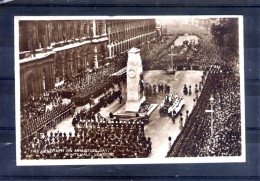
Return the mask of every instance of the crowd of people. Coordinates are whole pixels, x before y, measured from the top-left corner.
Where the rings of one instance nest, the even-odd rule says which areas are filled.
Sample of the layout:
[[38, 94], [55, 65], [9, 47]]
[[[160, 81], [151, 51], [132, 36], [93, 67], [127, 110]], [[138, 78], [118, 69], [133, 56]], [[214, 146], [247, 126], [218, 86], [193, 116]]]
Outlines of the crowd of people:
[[[167, 157], [171, 157], [222, 156], [241, 156], [241, 127], [240, 104], [240, 92], [238, 64], [238, 60], [237, 55], [224, 49], [222, 49], [213, 44], [212, 44], [210, 36], [204, 36], [198, 32], [196, 33], [192, 33], [199, 36], [201, 40], [198, 45], [184, 45], [180, 47], [174, 48], [173, 52], [177, 54], [174, 58], [173, 66], [178, 70], [203, 70], [202, 81], [195, 85], [194, 93], [190, 85], [184, 85], [183, 91], [184, 95], [196, 94], [196, 98], [194, 100], [194, 108], [190, 114], [187, 113], [185, 124], [175, 141], [167, 155]], [[211, 118], [210, 113], [204, 111], [211, 108], [209, 100], [212, 94], [214, 98], [214, 120], [213, 133], [211, 133]], [[163, 68], [166, 68], [170, 58], [165, 56], [160, 60], [165, 63]]]
[[72, 101], [76, 103], [76, 105], [81, 106], [82, 106], [88, 103], [91, 103], [91, 98], [95, 98], [102, 94], [103, 93], [107, 90], [113, 87], [113, 84], [109, 82], [101, 82], [100, 84], [92, 85], [88, 86], [88, 88], [79, 92], [74, 96], [71, 99]]
[[[85, 118], [86, 112], [83, 111], [75, 116], [73, 122], [74, 120], [75, 135], [83, 136], [88, 139], [88, 144], [91, 148], [95, 145], [95, 147], [99, 147], [103, 149], [107, 149], [108, 152], [113, 154], [111, 158], [142, 158], [147, 157], [151, 150], [151, 142], [150, 138], [146, 138], [144, 132], [144, 123], [141, 119], [137, 119], [121, 120], [117, 117], [108, 119], [103, 118], [100, 114], [95, 114], [91, 119]], [[96, 142], [92, 145], [91, 144], [92, 142]]]
[[96, 158], [94, 159], [103, 158], [144, 158], [148, 156], [152, 148], [151, 138], [146, 138], [144, 134], [144, 122], [140, 119], [120, 120], [117, 118], [107, 119], [98, 114], [87, 115], [88, 111], [83, 110], [75, 115], [74, 115], [72, 123], [75, 131], [74, 134], [57, 132], [48, 134], [44, 133], [36, 135], [33, 139], [22, 147], [22, 159], [83, 159]]
[[[126, 66], [126, 54], [122, 54], [112, 59], [114, 60], [99, 69], [95, 69], [86, 72], [80, 71], [77, 75], [73, 75], [65, 79], [63, 84], [49, 91], [45, 91], [42, 95], [38, 96], [30, 95], [27, 102], [21, 106], [21, 119], [22, 133], [22, 138], [26, 137], [30, 137], [34, 132], [45, 127], [49, 128], [54, 125], [52, 120], [56, 117], [60, 115], [62, 111], [67, 113], [70, 109], [76, 105], [83, 105], [87, 103], [91, 104], [91, 100], [107, 92], [113, 86], [114, 80], [110, 78], [111, 74], [118, 71]], [[70, 98], [72, 103], [65, 102], [62, 100], [66, 98], [70, 101]], [[65, 106], [66, 104], [71, 106]]]
[[27, 139], [31, 139], [32, 135], [36, 133], [37, 131], [45, 129], [49, 129], [53, 127], [55, 127], [56, 123], [57, 123], [71, 114], [72, 110], [75, 108], [75, 104], [70, 102], [66, 102], [62, 100], [62, 98], [55, 88], [54, 90], [49, 91], [45, 91], [43, 94], [38, 97], [34, 97], [33, 95], [30, 95], [26, 104], [21, 107], [21, 116], [20, 114], [21, 122], [21, 139], [23, 140]]
[[[108, 64], [98, 69], [80, 73], [65, 80], [64, 84], [38, 97], [30, 96], [26, 105], [22, 106], [21, 114], [22, 152], [22, 159], [40, 159], [103, 158], [143, 158], [148, 156], [152, 149], [151, 139], [145, 137], [144, 130], [145, 121], [137, 115], [135, 119], [121, 120], [112, 115], [107, 119], [98, 114], [101, 108], [110, 104], [117, 98], [121, 104], [123, 100], [119, 84], [119, 90], [115, 90], [115, 81], [110, 75], [119, 71], [126, 66], [127, 54], [122, 54]], [[163, 39], [159, 42], [152, 42], [141, 47], [143, 65], [143, 69], [168, 69], [170, 57], [169, 53], [175, 54], [173, 65], [177, 70], [204, 70], [202, 81], [195, 85], [194, 93], [190, 85], [184, 85], [183, 90], [184, 95], [196, 94], [193, 110], [186, 118], [184, 126], [181, 124], [181, 132], [168, 152], [167, 157], [228, 156], [234, 156], [241, 155], [241, 128], [240, 107], [239, 74], [234, 67], [234, 61], [224, 62], [228, 57], [224, 60], [220, 50], [212, 45], [207, 38], [196, 31], [201, 40], [198, 45], [188, 44], [178, 47], [172, 47], [176, 38], [181, 34], [176, 34]], [[144, 84], [144, 91], [147, 98], [157, 93], [167, 93], [166, 97], [160, 109], [160, 114], [168, 114], [170, 107], [180, 104], [181, 100], [170, 92], [171, 87], [167, 84]], [[47, 134], [48, 129], [55, 128], [56, 124], [74, 113], [72, 124], [74, 128], [74, 133], [64, 133], [58, 132]], [[210, 114], [204, 111], [211, 107], [209, 100], [212, 94], [214, 98], [214, 125], [212, 134], [210, 127]], [[138, 113], [146, 113], [151, 105], [147, 102], [143, 102]], [[89, 104], [89, 108], [84, 108], [74, 114], [75, 105], [80, 106]], [[170, 116], [175, 118], [179, 111], [172, 112]], [[72, 100], [67, 103], [63, 102], [64, 97]], [[99, 96], [98, 102], [93, 100]], [[183, 119], [181, 114], [182, 123]]]
[[123, 98], [122, 97], [121, 91], [119, 88], [118, 90], [114, 89], [113, 90], [109, 90], [107, 91], [103, 94], [95, 101], [93, 97], [90, 98], [90, 102], [84, 106], [81, 110], [82, 111], [86, 113], [83, 115], [87, 116], [86, 119], [90, 119], [91, 117], [91, 115], [93, 115], [99, 112], [102, 107], [105, 107], [113, 102], [113, 101], [118, 100], [121, 105], [121, 103]]
[[22, 106], [21, 111], [21, 116], [25, 119], [29, 119], [34, 118], [43, 114], [47, 111], [50, 111], [51, 106], [52, 107], [57, 107], [61, 102], [62, 104], [62, 98], [57, 91], [45, 91], [43, 94], [38, 97], [35, 97], [32, 95], [29, 96], [28, 101], [25, 105]]
[[[169, 157], [194, 157], [201, 156], [199, 157], [210, 156], [241, 156], [241, 127], [240, 110], [239, 77], [235, 75], [232, 69], [228, 67], [215, 65], [209, 70], [206, 81], [201, 94], [197, 101], [196, 105], [186, 121], [183, 129], [176, 139], [173, 145], [167, 155]], [[206, 109], [210, 109], [211, 105], [209, 100], [212, 94], [214, 98], [214, 116], [213, 133], [211, 133], [211, 118], [209, 113], [205, 112]]]
[[27, 142], [31, 140], [33, 136], [39, 132], [46, 132], [47, 134], [47, 130], [51, 128], [55, 128], [56, 124], [58, 123], [70, 115], [73, 114], [75, 108], [75, 104], [72, 102], [68, 103], [61, 103], [57, 106], [52, 107], [52, 109], [45, 112], [41, 114], [36, 116], [37, 115], [27, 118], [21, 117], [21, 136], [22, 142]]
[[[171, 66], [175, 70], [205, 70], [206, 67], [217, 64], [219, 62], [223, 62], [223, 58], [221, 55], [219, 48], [212, 44], [210, 35], [205, 36], [206, 32], [199, 29], [190, 29], [187, 27], [186, 29], [180, 30], [175, 33], [170, 33], [164, 41], [156, 42], [152, 42], [150, 46], [150, 51], [144, 51], [150, 53], [142, 53], [142, 57], [143, 65], [144, 69], [153, 70], [168, 70]], [[186, 35], [188, 31], [188, 34], [194, 35], [198, 37], [198, 44], [195, 44], [191, 41], [186, 44], [181, 45], [183, 46], [174, 46], [174, 41], [180, 36]], [[209, 61], [212, 54], [217, 55], [213, 60]], [[172, 58], [170, 54], [174, 55]]]
[[78, 76], [69, 78], [70, 79], [65, 80], [64, 84], [58, 87], [58, 91], [60, 91], [63, 96], [63, 97], [67, 97], [72, 99], [72, 101], [74, 101], [76, 105], [83, 105], [89, 102], [91, 96], [96, 97], [97, 97], [102, 94], [106, 90], [110, 88], [114, 82], [114, 79], [110, 77], [110, 75], [118, 71], [119, 71], [126, 66], [126, 62], [127, 58], [125, 53], [112, 60], [111, 63], [104, 65], [104, 66], [97, 69], [94, 69], [88, 72], [81, 72]]
[[163, 41], [155, 42], [151, 42], [149, 45], [149, 49], [147, 52], [147, 46], [144, 46], [140, 48], [141, 52], [141, 57], [143, 65], [143, 69], [146, 70], [152, 70], [165, 69], [165, 63], [166, 62], [162, 61], [163, 57], [167, 57], [170, 52], [169, 53], [170, 48], [174, 43], [175, 39], [180, 35], [178, 34], [165, 38], [164, 37]]
[[167, 84], [161, 84], [159, 83], [158, 85], [154, 83], [155, 84], [150, 83], [146, 83], [144, 87], [144, 93], [146, 97], [150, 97], [154, 94], [161, 93], [170, 93], [170, 89], [171, 89], [170, 85], [166, 83]]

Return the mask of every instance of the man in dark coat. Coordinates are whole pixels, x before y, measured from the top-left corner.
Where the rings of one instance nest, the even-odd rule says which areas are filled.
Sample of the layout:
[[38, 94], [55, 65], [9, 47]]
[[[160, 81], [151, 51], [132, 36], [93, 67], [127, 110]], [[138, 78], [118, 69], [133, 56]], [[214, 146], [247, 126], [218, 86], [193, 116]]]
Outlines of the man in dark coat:
[[119, 103], [121, 104], [123, 99], [122, 95], [120, 95], [119, 98]]
[[113, 118], [113, 113], [111, 111], [109, 114], [110, 119], [111, 118]]

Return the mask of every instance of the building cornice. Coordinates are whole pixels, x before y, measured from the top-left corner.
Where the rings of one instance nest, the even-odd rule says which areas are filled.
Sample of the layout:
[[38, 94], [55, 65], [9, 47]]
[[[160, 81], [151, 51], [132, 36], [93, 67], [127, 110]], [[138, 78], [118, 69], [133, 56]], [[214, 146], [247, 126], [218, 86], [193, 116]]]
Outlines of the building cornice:
[[25, 63], [30, 62], [41, 59], [48, 57], [48, 56], [56, 53], [62, 51], [75, 48], [78, 47], [88, 44], [93, 43], [99, 43], [105, 41], [109, 40], [108, 39], [107, 37], [98, 37], [98, 38], [90, 40], [86, 40], [82, 42], [70, 43], [72, 44], [65, 45], [61, 47], [53, 48], [52, 47], [51, 51], [44, 53], [39, 53], [35, 54], [31, 57], [22, 59], [19, 60], [20, 65], [21, 64]]

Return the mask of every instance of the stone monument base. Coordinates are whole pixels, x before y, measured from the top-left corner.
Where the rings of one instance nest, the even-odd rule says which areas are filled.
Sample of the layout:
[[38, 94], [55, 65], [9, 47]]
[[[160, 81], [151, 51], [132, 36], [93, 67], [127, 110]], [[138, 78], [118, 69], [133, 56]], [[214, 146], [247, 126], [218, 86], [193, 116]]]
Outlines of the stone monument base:
[[136, 113], [138, 112], [141, 104], [142, 103], [146, 100], [146, 98], [144, 95], [140, 101], [132, 100], [127, 100], [126, 103], [125, 112], [129, 112]]
[[[136, 116], [136, 113], [134, 112], [126, 112], [125, 110], [126, 104], [124, 104], [124, 105], [114, 112], [113, 115], [121, 120], [126, 120], [138, 118]], [[143, 113], [137, 113], [139, 114], [139, 118], [141, 117], [150, 116], [153, 111], [155, 110], [158, 105], [159, 104], [151, 104], [151, 105], [148, 110], [147, 112]]]

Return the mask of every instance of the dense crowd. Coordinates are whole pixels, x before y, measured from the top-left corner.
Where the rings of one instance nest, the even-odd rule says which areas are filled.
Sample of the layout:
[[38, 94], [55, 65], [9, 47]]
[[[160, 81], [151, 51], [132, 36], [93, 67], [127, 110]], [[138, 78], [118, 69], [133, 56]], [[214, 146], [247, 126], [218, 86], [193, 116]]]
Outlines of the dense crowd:
[[81, 72], [78, 76], [67, 79], [64, 84], [59, 87], [58, 89], [64, 97], [72, 98], [72, 101], [74, 101], [76, 105], [83, 105], [89, 102], [90, 97], [92, 96], [95, 98], [104, 93], [107, 89], [111, 88], [112, 84], [115, 81], [109, 76], [112, 74], [118, 71], [119, 71], [126, 66], [126, 62], [127, 58], [125, 53], [121, 55], [113, 59], [114, 60], [110, 63], [103, 66], [98, 69], [94, 69], [93, 71], [85, 72]]
[[80, 112], [84, 112], [86, 113], [82, 114], [86, 116], [86, 119], [90, 119], [91, 117], [91, 115], [93, 115], [99, 112], [102, 107], [105, 107], [110, 104], [115, 100], [118, 100], [121, 104], [122, 99], [123, 99], [121, 94], [121, 90], [119, 89], [120, 90], [112, 89], [114, 90], [109, 90], [105, 93], [100, 96], [96, 101], [96, 103], [93, 97], [90, 98], [90, 102], [83, 107]]
[[22, 140], [26, 139], [30, 139], [37, 131], [45, 129], [46, 130], [51, 128], [55, 128], [55, 125], [63, 119], [70, 115], [74, 108], [75, 108], [75, 104], [68, 101], [67, 102], [62, 100], [62, 98], [56, 90], [55, 89], [51, 91], [46, 91], [41, 95], [39, 97], [35, 97], [31, 95], [30, 96], [27, 103], [21, 107], [21, 136]]
[[[90, 105], [84, 107], [79, 111], [75, 113], [72, 120], [72, 124], [74, 128], [74, 134], [70, 133], [62, 133], [58, 132], [47, 134], [47, 129], [37, 129], [32, 136], [25, 140], [23, 142], [21, 150], [22, 159], [57, 159], [94, 158], [146, 158], [151, 151], [151, 139], [144, 136], [144, 124], [148, 122], [150, 118], [144, 117], [136, 117], [136, 119], [122, 120], [113, 117], [109, 119], [105, 119], [98, 113], [101, 107], [105, 107], [117, 99], [121, 102], [122, 97], [120, 88], [122, 87], [119, 82], [116, 89], [108, 90], [98, 98], [97, 102], [95, 102], [92, 96]], [[59, 119], [59, 121], [75, 111], [67, 112], [57, 111], [63, 114]], [[142, 104], [140, 111], [141, 112], [145, 110], [150, 106], [148, 102]], [[47, 124], [38, 120], [37, 120], [32, 122], [39, 126]], [[52, 119], [51, 125], [55, 127], [55, 125], [58, 121]], [[30, 128], [27, 124], [23, 126]]]
[[41, 95], [39, 97], [35, 97], [32, 95], [29, 96], [28, 101], [22, 108], [21, 111], [22, 117], [25, 119], [29, 119], [34, 118], [43, 114], [48, 111], [53, 107], [57, 107], [61, 102], [62, 104], [62, 98], [58, 93], [58, 92], [54, 90], [52, 91], [46, 91]]
[[[207, 156], [241, 156], [241, 127], [240, 110], [239, 77], [235, 75], [232, 69], [225, 66], [217, 66], [209, 70], [206, 81], [201, 94], [197, 101], [196, 105], [186, 121], [183, 129], [176, 139], [171, 149], [166, 156], [171, 157], [181, 157], [188, 156], [186, 157]], [[204, 111], [210, 108], [210, 98], [212, 94], [214, 98], [214, 119], [213, 134], [211, 137], [210, 120], [211, 122], [210, 114]]]
[[[149, 47], [150, 47], [150, 51], [144, 50], [142, 54], [141, 53], [143, 64], [144, 69], [153, 70], [166, 70], [172, 68], [175, 70], [203, 70], [210, 65], [214, 65], [218, 62], [224, 62], [225, 58], [221, 57], [220, 51], [211, 41], [211, 36], [209, 35], [205, 36], [207, 31], [203, 31], [195, 28], [189, 29], [189, 25], [186, 32], [185, 28], [174, 33], [170, 33], [168, 36], [164, 36], [163, 41], [157, 42], [152, 42]], [[174, 41], [180, 36], [187, 34], [187, 32], [192, 35], [196, 35], [199, 39], [197, 44], [192, 43], [192, 41], [188, 42], [188, 44], [184, 44], [181, 46], [175, 46]], [[217, 55], [214, 59], [210, 61], [212, 54]], [[173, 54], [172, 59], [170, 54]], [[148, 48], [144, 46], [144, 48]]]
[[144, 158], [148, 156], [151, 151], [151, 139], [144, 136], [144, 123], [141, 119], [119, 120], [118, 118], [110, 119], [106, 119], [100, 116], [100, 114], [93, 114], [88, 118], [85, 111], [81, 111], [74, 116], [72, 124], [73, 124], [75, 131], [74, 136], [71, 132], [67, 134], [58, 132], [47, 134], [46, 133], [37, 135], [29, 142], [22, 147], [22, 159], [81, 159], [96, 158], [94, 159], [103, 158]]
[[143, 69], [146, 70], [155, 70], [162, 69], [162, 67], [165, 67], [165, 62], [161, 61], [163, 57], [167, 57], [170, 52], [169, 51], [170, 47], [174, 44], [175, 39], [180, 35], [177, 34], [173, 36], [171, 36], [168, 38], [164, 38], [163, 41], [156, 42], [154, 41], [149, 44], [149, 51], [148, 49], [148, 45], [145, 45], [140, 48], [141, 52], [141, 57], [143, 65]]
[[[112, 115], [107, 119], [100, 116], [99, 112], [101, 107], [105, 107], [117, 99], [122, 103], [120, 84], [112, 79], [110, 75], [121, 70], [126, 66], [127, 54], [122, 54], [110, 63], [99, 68], [86, 72], [82, 72], [65, 80], [64, 84], [36, 98], [30, 96], [27, 104], [23, 106], [21, 111], [22, 153], [22, 159], [40, 159], [103, 158], [143, 158], [148, 156], [151, 151], [151, 139], [144, 136], [144, 119], [139, 118], [137, 113], [136, 119], [120, 120]], [[234, 56], [223, 57], [223, 53], [199, 32], [193, 33], [200, 37], [199, 45], [188, 44], [178, 47], [174, 47], [174, 42], [180, 33], [164, 38], [158, 42], [153, 41], [141, 47], [141, 53], [144, 69], [167, 69], [171, 63], [169, 53], [175, 54], [173, 66], [177, 70], [203, 70], [204, 74], [201, 82], [195, 88], [196, 96], [194, 110], [186, 118], [184, 128], [182, 124], [181, 131], [166, 157], [203, 156], [232, 156], [241, 155], [241, 134], [239, 74], [235, 68], [236, 64]], [[145, 95], [149, 97], [157, 93], [168, 93], [159, 112], [168, 114], [168, 109], [174, 105], [176, 98], [170, 91], [170, 86], [166, 84], [146, 84], [144, 88]], [[88, 108], [84, 108], [73, 115], [72, 123], [75, 134], [58, 132], [47, 134], [47, 130], [54, 127], [57, 123], [73, 113], [75, 108], [75, 104], [80, 105], [90, 104]], [[212, 137], [210, 127], [210, 114], [204, 111], [210, 108], [209, 98], [212, 94], [214, 98], [214, 131]], [[150, 106], [149, 102], [144, 102], [139, 109], [139, 113], [146, 113]], [[191, 95], [191, 87], [185, 85], [183, 93]], [[62, 98], [70, 98], [72, 102], [63, 102]], [[115, 83], [118, 83], [119, 90], [115, 90]], [[227, 58], [233, 60], [226, 63]], [[99, 96], [98, 102], [93, 101]], [[176, 112], [170, 117], [175, 117]], [[196, 94], [201, 91], [200, 95]]]
[[[195, 88], [194, 92], [197, 96], [194, 100], [194, 108], [190, 114], [186, 118], [185, 124], [175, 141], [167, 155], [168, 157], [201, 156], [237, 156], [241, 155], [241, 129], [240, 106], [240, 92], [238, 64], [238, 59], [236, 54], [225, 49], [220, 48], [213, 44], [212, 44], [210, 36], [203, 36], [203, 33], [197, 32], [190, 33], [200, 37], [200, 41], [198, 45], [186, 44], [168, 51], [175, 54], [173, 61], [173, 66], [178, 70], [204, 70], [203, 80]], [[210, 113], [204, 111], [211, 108], [209, 100], [212, 94], [214, 98], [214, 117], [213, 136], [211, 136], [211, 121]], [[155, 67], [161, 69], [166, 69], [170, 63], [170, 57], [164, 56], [160, 59], [161, 66]], [[185, 85], [183, 91], [184, 95], [190, 95], [192, 91], [190, 87]], [[149, 67], [153, 67], [156, 63], [152, 62], [149, 64], [155, 64]], [[197, 93], [201, 91], [201, 95]]]
[[47, 110], [47, 111], [41, 114], [36, 116], [37, 115], [27, 118], [21, 117], [21, 138], [23, 142], [26, 142], [32, 139], [33, 135], [38, 133], [39, 132], [46, 132], [47, 134], [47, 130], [51, 128], [55, 128], [56, 124], [58, 123], [70, 115], [73, 114], [75, 108], [75, 104], [71, 102], [69, 103], [61, 103], [56, 106], [54, 106], [51, 110]]
[[[32, 95], [30, 95], [27, 102], [23, 105], [21, 105], [21, 117], [22, 139], [31, 137], [36, 131], [44, 129], [49, 129], [55, 126], [58, 121], [66, 117], [63, 115], [70, 115], [67, 113], [73, 112], [75, 105], [83, 105], [88, 103], [91, 104], [91, 100], [103, 94], [107, 93], [108, 89], [113, 88], [115, 81], [109, 76], [113, 73], [116, 72], [126, 66], [126, 54], [122, 54], [114, 58], [111, 62], [100, 68], [85, 72], [83, 71], [79, 72], [77, 75], [73, 75], [65, 80], [63, 84], [49, 91], [46, 91], [41, 95], [37, 97]], [[68, 98], [68, 101], [63, 102], [64, 98]], [[99, 104], [95, 106], [98, 108]], [[71, 99], [71, 104], [69, 99]]]

